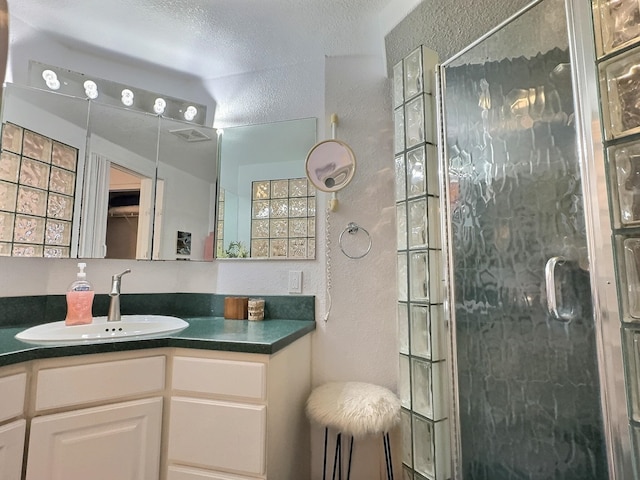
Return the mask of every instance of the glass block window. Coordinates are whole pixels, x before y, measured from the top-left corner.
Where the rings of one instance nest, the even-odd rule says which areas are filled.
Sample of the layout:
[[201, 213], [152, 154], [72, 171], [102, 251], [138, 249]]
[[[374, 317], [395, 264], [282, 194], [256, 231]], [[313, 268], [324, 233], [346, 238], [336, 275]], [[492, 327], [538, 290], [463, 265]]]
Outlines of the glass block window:
[[225, 190], [221, 188], [218, 195], [218, 205], [216, 234], [216, 258], [223, 258], [224, 244], [224, 239], [223, 235], [224, 229], [225, 198]]
[[70, 258], [71, 236], [78, 155], [78, 149], [61, 143], [53, 139], [11, 123], [4, 123], [2, 127], [2, 144], [0, 152], [0, 256], [51, 257]]
[[252, 208], [250, 257], [255, 258], [313, 258], [315, 254], [315, 189], [304, 176], [300, 178], [256, 181], [252, 182]]

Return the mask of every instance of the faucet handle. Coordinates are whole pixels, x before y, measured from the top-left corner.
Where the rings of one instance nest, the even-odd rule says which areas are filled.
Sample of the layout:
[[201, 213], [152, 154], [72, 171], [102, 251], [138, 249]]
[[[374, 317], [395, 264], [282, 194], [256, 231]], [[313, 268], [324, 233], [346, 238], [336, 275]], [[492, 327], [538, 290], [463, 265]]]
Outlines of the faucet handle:
[[112, 276], [112, 279], [115, 280], [120, 280], [122, 276], [128, 273], [131, 273], [131, 271], [130, 269], [126, 269], [126, 270], [119, 274], [116, 274]]

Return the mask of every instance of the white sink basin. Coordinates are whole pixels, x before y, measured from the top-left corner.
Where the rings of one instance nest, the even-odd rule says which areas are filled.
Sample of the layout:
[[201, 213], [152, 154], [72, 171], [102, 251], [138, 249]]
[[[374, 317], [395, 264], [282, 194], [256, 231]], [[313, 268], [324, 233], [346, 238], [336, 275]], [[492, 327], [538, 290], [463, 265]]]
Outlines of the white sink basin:
[[35, 326], [18, 333], [15, 338], [24, 342], [41, 345], [91, 343], [96, 343], [117, 341], [158, 336], [162, 336], [179, 331], [187, 327], [188, 323], [177, 317], [157, 315], [122, 315], [120, 322], [107, 322], [107, 317], [94, 317], [92, 324], [82, 325], [66, 326], [64, 320]]

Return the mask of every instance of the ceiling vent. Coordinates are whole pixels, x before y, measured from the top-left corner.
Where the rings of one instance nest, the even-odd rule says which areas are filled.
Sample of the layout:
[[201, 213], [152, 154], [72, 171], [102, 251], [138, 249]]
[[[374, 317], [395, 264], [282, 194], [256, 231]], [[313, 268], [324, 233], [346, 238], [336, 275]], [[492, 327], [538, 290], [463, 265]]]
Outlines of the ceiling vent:
[[189, 142], [193, 142], [208, 141], [212, 139], [205, 134], [196, 129], [190, 128], [185, 129], [175, 130], [170, 130], [169, 132], [177, 136], [183, 140]]

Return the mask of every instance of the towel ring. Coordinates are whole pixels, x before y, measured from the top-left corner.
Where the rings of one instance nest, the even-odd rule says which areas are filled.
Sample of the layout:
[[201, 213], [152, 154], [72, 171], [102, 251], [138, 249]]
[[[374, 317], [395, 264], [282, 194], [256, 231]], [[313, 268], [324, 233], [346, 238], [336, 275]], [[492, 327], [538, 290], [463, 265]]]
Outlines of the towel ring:
[[[362, 227], [353, 222], [350, 222], [341, 233], [339, 237], [339, 242], [340, 248], [344, 255], [352, 259], [359, 259], [364, 257], [370, 252], [372, 244], [372, 240], [370, 235], [368, 231]], [[343, 245], [343, 237], [346, 232], [352, 235], [356, 235], [360, 229], [367, 235], [368, 239], [368, 245], [365, 252], [360, 255], [352, 255], [346, 252]]]

